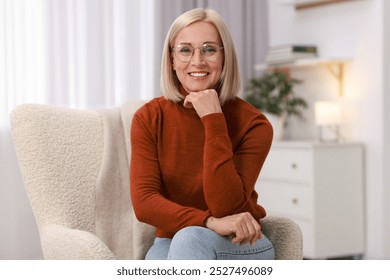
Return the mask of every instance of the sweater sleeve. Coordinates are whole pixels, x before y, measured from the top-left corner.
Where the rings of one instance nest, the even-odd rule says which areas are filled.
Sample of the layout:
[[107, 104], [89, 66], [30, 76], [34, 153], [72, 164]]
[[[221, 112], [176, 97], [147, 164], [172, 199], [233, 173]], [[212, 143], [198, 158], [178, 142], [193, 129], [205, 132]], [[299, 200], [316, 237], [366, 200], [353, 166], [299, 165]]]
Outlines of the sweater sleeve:
[[254, 186], [263, 164], [271, 146], [273, 132], [272, 127], [264, 117], [259, 116], [253, 119], [249, 126], [245, 128], [246, 132], [238, 145], [234, 151], [228, 131], [224, 114], [219, 113], [208, 115], [202, 118], [205, 131], [204, 158], [204, 182], [203, 184], [205, 197], [209, 210], [214, 217], [222, 217], [251, 210], [250, 202], [253, 198]]
[[157, 128], [146, 114], [142, 115], [138, 111], [133, 118], [131, 130], [131, 150], [130, 173], [131, 197], [134, 209], [137, 219], [151, 225], [168, 232], [174, 233], [187, 226], [192, 226], [196, 225], [203, 226], [206, 219], [211, 214], [207, 211], [204, 211], [191, 207], [182, 206], [164, 197], [157, 151], [156, 134]]

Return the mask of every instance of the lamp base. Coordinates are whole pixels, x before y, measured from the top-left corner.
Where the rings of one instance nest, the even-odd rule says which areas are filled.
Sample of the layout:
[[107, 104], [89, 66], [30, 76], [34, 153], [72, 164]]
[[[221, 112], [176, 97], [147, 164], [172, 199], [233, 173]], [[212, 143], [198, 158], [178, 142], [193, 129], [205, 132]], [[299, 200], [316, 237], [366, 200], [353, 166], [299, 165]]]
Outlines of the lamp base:
[[324, 142], [339, 142], [340, 139], [339, 134], [339, 129], [338, 125], [320, 125], [322, 126], [318, 126], [318, 135], [319, 141]]

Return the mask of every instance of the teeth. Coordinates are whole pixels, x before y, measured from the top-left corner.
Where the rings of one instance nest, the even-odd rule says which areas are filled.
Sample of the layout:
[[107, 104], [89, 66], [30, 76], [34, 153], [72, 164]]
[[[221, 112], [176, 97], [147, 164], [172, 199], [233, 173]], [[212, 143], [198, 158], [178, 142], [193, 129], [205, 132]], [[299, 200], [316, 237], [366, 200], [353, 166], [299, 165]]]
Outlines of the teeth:
[[207, 75], [207, 73], [190, 73], [191, 76], [198, 77], [203, 77]]

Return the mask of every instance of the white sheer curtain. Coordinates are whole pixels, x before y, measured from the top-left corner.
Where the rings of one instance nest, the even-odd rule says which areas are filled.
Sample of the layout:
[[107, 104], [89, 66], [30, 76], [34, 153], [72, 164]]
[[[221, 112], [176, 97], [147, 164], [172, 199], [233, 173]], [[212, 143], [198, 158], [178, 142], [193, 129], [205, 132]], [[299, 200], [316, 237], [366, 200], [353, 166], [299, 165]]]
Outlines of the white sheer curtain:
[[153, 33], [154, 23], [154, 0], [124, 0], [1, 0], [0, 33], [1, 47], [0, 52], [1, 68], [1, 124], [8, 123], [8, 112], [16, 105], [27, 102], [56, 104], [79, 108], [119, 105], [128, 99], [152, 98], [155, 80], [153, 75], [154, 51]]
[[15, 106], [25, 103], [51, 104], [82, 109], [89, 109], [118, 106], [130, 99], [149, 99], [158, 94], [155, 90], [160, 79], [154, 77], [155, 58], [154, 53], [154, 7], [155, 1], [151, 0], [0, 0], [0, 259], [9, 258], [40, 258], [41, 255], [37, 233], [19, 172], [10, 134], [9, 123], [9, 113]]

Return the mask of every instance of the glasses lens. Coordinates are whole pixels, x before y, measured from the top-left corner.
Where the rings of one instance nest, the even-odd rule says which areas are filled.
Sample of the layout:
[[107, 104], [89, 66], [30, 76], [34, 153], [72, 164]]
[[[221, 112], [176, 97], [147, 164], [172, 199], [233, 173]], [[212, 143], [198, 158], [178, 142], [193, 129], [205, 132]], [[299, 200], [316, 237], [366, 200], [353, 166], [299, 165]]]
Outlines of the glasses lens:
[[203, 56], [210, 58], [214, 56], [218, 53], [220, 47], [214, 44], [206, 44], [201, 47], [201, 52]]
[[[212, 43], [206, 43], [199, 48], [200, 50], [201, 55], [205, 58], [210, 61], [215, 61], [218, 57], [219, 52], [223, 49], [223, 48], [216, 44]], [[183, 44], [179, 44], [173, 49], [181, 61], [186, 62], [190, 60], [194, 53], [197, 48], [195, 48], [190, 45]]]
[[190, 60], [194, 52], [194, 48], [192, 46], [188, 45], [178, 45], [175, 49], [176, 54], [178, 55], [179, 59], [183, 61], [187, 61]]

